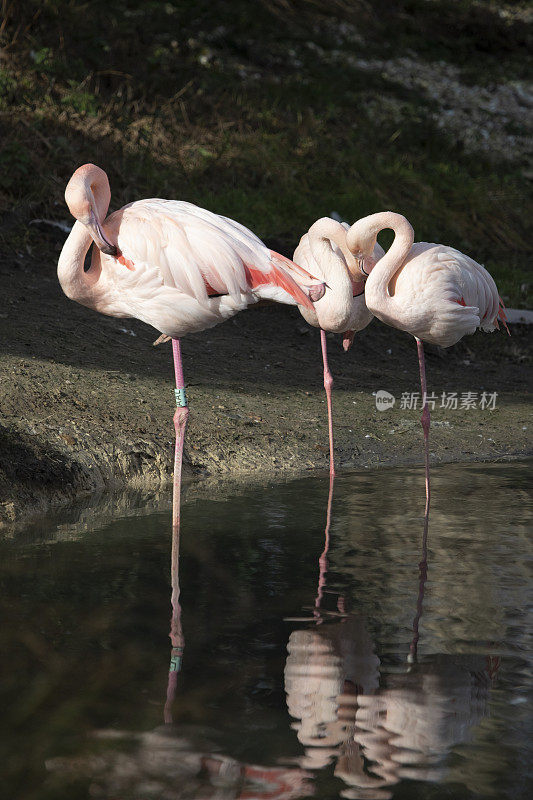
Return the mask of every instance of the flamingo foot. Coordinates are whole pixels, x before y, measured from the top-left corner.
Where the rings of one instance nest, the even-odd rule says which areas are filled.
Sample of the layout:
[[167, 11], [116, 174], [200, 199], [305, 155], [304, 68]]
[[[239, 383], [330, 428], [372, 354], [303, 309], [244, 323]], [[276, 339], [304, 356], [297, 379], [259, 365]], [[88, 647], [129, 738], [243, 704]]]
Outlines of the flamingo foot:
[[164, 334], [161, 334], [158, 338], [158, 339], [153, 342], [153, 346], [156, 346], [160, 344], [165, 343], [171, 340], [171, 337]]
[[343, 339], [342, 343], [344, 351], [347, 352], [351, 348], [355, 335], [355, 331], [349, 330], [342, 334]]

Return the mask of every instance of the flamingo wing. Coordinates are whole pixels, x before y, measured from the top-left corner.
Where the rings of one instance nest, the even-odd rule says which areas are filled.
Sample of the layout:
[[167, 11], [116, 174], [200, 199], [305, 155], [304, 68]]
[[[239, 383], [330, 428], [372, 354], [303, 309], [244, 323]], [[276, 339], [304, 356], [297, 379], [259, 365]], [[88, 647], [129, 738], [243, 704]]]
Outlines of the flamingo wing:
[[164, 286], [175, 288], [192, 297], [200, 304], [209, 307], [211, 295], [228, 295], [236, 301], [247, 294], [251, 303], [262, 296], [262, 287], [274, 287], [278, 290], [276, 299], [282, 302], [311, 304], [308, 297], [286, 268], [278, 255], [273, 253], [250, 231], [238, 223], [186, 202], [152, 199], [133, 203], [110, 217], [105, 226], [115, 230], [119, 247], [125, 257], [135, 268], [138, 263], [156, 264], [159, 268]]
[[[364, 282], [355, 283], [352, 281], [353, 298], [352, 298], [349, 318], [345, 320], [346, 330], [342, 332], [344, 349], [348, 350], [352, 343], [355, 332], [361, 330], [371, 322], [373, 315], [367, 307], [364, 294]], [[302, 236], [292, 258], [309, 274], [313, 275], [322, 280], [327, 288], [328, 276], [327, 271], [315, 258], [312, 252], [308, 232]], [[302, 312], [304, 317], [309, 324], [320, 327], [315, 307], [313, 312]], [[330, 245], [337, 256], [344, 259], [343, 251], [332, 241]], [[385, 252], [376, 244], [376, 260]], [[349, 224], [342, 222], [342, 226], [348, 231]], [[326, 295], [328, 290], [326, 287]]]
[[474, 308], [478, 310], [479, 322], [479, 327], [485, 330], [494, 330], [500, 307], [500, 300], [495, 282], [489, 272], [481, 265], [468, 256], [451, 247], [442, 245], [432, 245], [421, 242], [415, 245], [422, 253], [426, 247], [432, 258], [436, 258], [438, 265], [444, 269], [446, 278], [446, 288], [451, 300], [467, 308]]
[[389, 290], [395, 297], [402, 316], [402, 328], [425, 340], [447, 347], [481, 327], [485, 330], [494, 330], [499, 310], [499, 297], [494, 281], [488, 272], [479, 264], [453, 248], [432, 243], [416, 242], [413, 246], [404, 264], [391, 282]]

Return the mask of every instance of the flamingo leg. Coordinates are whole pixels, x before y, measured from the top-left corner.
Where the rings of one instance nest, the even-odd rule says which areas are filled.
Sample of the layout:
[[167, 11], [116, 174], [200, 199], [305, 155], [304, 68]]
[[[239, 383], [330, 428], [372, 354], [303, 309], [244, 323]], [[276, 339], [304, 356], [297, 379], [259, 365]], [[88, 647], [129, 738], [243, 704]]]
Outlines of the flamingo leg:
[[189, 412], [186, 396], [181, 356], [180, 343], [178, 339], [172, 339], [172, 343], [176, 384], [175, 395], [177, 408], [174, 415], [175, 437], [175, 446], [173, 488], [172, 537], [171, 566], [171, 580], [172, 592], [171, 599], [172, 611], [170, 635], [172, 648], [167, 689], [167, 695], [164, 710], [164, 723], [172, 723], [172, 706], [176, 691], [178, 674], [181, 668], [184, 645], [184, 641], [181, 622], [181, 615], [179, 577], [180, 508], [182, 462], [184, 441]]
[[180, 518], [180, 504], [183, 449], [185, 434], [189, 413], [186, 396], [181, 357], [180, 343], [178, 339], [172, 339], [173, 354], [176, 384], [175, 394], [177, 407], [174, 416], [174, 424], [176, 437], [175, 442], [174, 472], [173, 481], [173, 516], [172, 520], [173, 530], [177, 527], [179, 528]]
[[418, 337], [414, 337], [417, 343], [417, 347], [419, 363], [421, 388], [423, 401], [423, 409], [421, 419], [422, 426], [424, 434], [425, 461], [426, 506], [425, 511], [426, 517], [429, 512], [430, 500], [430, 485], [429, 462], [429, 442], [430, 414], [427, 399], [427, 389], [426, 380], [425, 361], [423, 343]]
[[326, 332], [321, 329], [321, 344], [324, 373], [324, 385], [327, 399], [328, 415], [329, 444], [330, 456], [330, 478], [335, 477], [334, 458], [333, 431], [332, 408], [332, 392], [333, 378], [328, 366], [327, 351]]

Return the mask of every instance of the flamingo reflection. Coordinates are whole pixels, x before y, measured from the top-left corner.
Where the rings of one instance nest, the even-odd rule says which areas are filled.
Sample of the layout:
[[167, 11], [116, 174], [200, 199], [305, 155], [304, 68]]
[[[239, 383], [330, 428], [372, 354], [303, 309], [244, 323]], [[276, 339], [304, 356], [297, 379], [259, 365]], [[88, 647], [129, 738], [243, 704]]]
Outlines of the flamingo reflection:
[[[200, 772], [207, 777], [210, 785], [218, 789], [217, 795], [228, 800], [249, 800], [253, 798], [269, 800], [289, 800], [313, 794], [313, 788], [308, 781], [308, 774], [301, 769], [292, 767], [282, 768], [273, 768], [243, 763], [219, 753], [202, 754], [198, 753], [189, 753], [188, 758], [189, 762], [193, 754], [197, 759], [197, 766]], [[172, 610], [169, 637], [171, 641], [171, 653], [166, 698], [163, 715], [165, 726], [173, 726], [173, 708], [175, 703], [179, 674], [182, 666], [185, 643], [182, 622], [182, 610], [180, 601], [179, 565], [180, 543], [180, 516], [174, 512], [172, 524], [171, 571], [171, 606]], [[165, 748], [172, 740], [173, 727], [166, 730], [171, 736], [160, 730], [158, 734], [158, 746], [166, 741]], [[177, 751], [176, 755], [182, 762], [184, 753]], [[186, 793], [188, 797], [197, 797], [189, 793], [189, 786]]]
[[46, 763], [47, 770], [52, 774], [53, 786], [57, 788], [58, 777], [89, 781], [89, 795], [94, 798], [128, 797], [135, 798], [158, 797], [167, 800], [204, 800], [209, 797], [221, 800], [295, 800], [313, 795], [314, 789], [309, 780], [309, 773], [297, 766], [264, 767], [256, 764], [248, 764], [220, 752], [220, 745], [209, 741], [201, 729], [176, 722], [174, 718], [178, 699], [178, 685], [182, 667], [185, 644], [182, 621], [179, 574], [180, 558], [180, 521], [173, 515], [171, 566], [171, 615], [170, 628], [171, 654], [163, 716], [164, 724], [145, 732], [119, 731], [111, 728], [93, 732], [93, 737], [111, 746], [106, 749], [102, 746], [96, 755], [49, 758]]
[[172, 708], [176, 695], [178, 676], [181, 669], [185, 644], [182, 625], [182, 612], [180, 602], [179, 566], [180, 542], [180, 516], [176, 512], [176, 506], [174, 502], [173, 508], [171, 551], [171, 605], [172, 611], [169, 637], [171, 641], [171, 651], [166, 700], [164, 708], [164, 722], [168, 724], [173, 723]]
[[[319, 559], [319, 580], [313, 620], [307, 619], [308, 627], [293, 630], [288, 640], [285, 679], [288, 712], [294, 720], [292, 726], [305, 750], [299, 763], [303, 768], [317, 770], [334, 763], [334, 773], [345, 785], [341, 793], [346, 798], [383, 800], [392, 796], [392, 787], [403, 779], [443, 781], [448, 773], [446, 759], [452, 748], [471, 739], [473, 729], [484, 716], [497, 661], [480, 655], [426, 655], [418, 659], [419, 625], [422, 614], [428, 570], [427, 551], [429, 515], [424, 518], [416, 611], [406, 669], [401, 672], [380, 674], [380, 663], [362, 617], [351, 613], [333, 615], [321, 608], [322, 598], [327, 591], [326, 580], [332, 510], [333, 482], [329, 491], [324, 550]], [[337, 603], [338, 612], [346, 609], [342, 596]]]

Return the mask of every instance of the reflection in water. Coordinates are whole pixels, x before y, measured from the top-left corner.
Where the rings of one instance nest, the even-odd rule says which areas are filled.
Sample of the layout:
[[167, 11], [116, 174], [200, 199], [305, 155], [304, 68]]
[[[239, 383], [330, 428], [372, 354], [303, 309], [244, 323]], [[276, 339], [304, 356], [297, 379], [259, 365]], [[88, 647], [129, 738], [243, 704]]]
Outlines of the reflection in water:
[[327, 557], [330, 541], [330, 533], [332, 509], [334, 482], [334, 475], [330, 474], [329, 483], [329, 487], [326, 516], [326, 523], [324, 535], [324, 549], [319, 558], [319, 571], [318, 588], [315, 603], [315, 618], [320, 622], [321, 616], [321, 606], [325, 587], [327, 568]]
[[[313, 627], [295, 630], [290, 634], [284, 675], [288, 712], [297, 721], [292, 725], [306, 753], [299, 761], [302, 767], [317, 770], [335, 762], [335, 775], [344, 781], [343, 797], [358, 799], [393, 797], [390, 789], [402, 779], [444, 781], [447, 771], [445, 761], [452, 747], [472, 739], [472, 729], [485, 714], [489, 691], [499, 660], [490, 657], [431, 655], [418, 662], [419, 623], [422, 615], [427, 571], [427, 542], [430, 510], [425, 512], [419, 568], [419, 587], [408, 663], [401, 672], [386, 675], [380, 688], [380, 663], [362, 617], [352, 613], [340, 613], [341, 619], [331, 620], [336, 615], [320, 609], [326, 586], [327, 556], [329, 551], [333, 485], [330, 481], [324, 550], [319, 559], [319, 579]], [[344, 598], [338, 597], [338, 612], [344, 611]]]
[[181, 619], [182, 613], [180, 602], [179, 566], [180, 540], [180, 516], [176, 518], [173, 512], [171, 551], [171, 604], [172, 612], [169, 636], [171, 641], [171, 652], [166, 700], [164, 708], [164, 722], [168, 724], [173, 723], [172, 708], [176, 693], [178, 674], [181, 669], [185, 644]]
[[347, 614], [344, 619], [314, 629], [296, 630], [291, 633], [287, 648], [289, 653], [285, 668], [285, 686], [289, 713], [299, 721], [293, 727], [297, 731], [298, 739], [306, 749], [305, 766], [321, 767], [331, 762], [331, 756], [337, 752], [331, 749], [347, 742], [352, 737], [358, 696], [362, 694], [369, 694], [378, 688], [379, 660], [375, 654], [363, 620]]
[[416, 607], [416, 613], [413, 622], [413, 635], [410, 646], [409, 662], [413, 663], [417, 661], [419, 636], [419, 625], [423, 610], [423, 604], [428, 567], [427, 560], [427, 546], [429, 523], [429, 507], [427, 503], [424, 518], [421, 553], [421, 559], [419, 563], [419, 588]]
[[[172, 779], [188, 777], [187, 796], [193, 798], [202, 795], [207, 785], [217, 789], [217, 798], [239, 799], [268, 798], [275, 800], [286, 800], [312, 794], [312, 788], [307, 781], [307, 775], [303, 770], [292, 768], [267, 768], [243, 763], [216, 753], [206, 754], [190, 751], [186, 752], [185, 762], [191, 769], [189, 774], [184, 774], [180, 767], [184, 758], [183, 745], [188, 743], [172, 727], [173, 719], [172, 708], [175, 701], [178, 677], [182, 664], [185, 643], [181, 617], [179, 574], [180, 524], [179, 518], [176, 523], [173, 519], [171, 557], [171, 604], [172, 610], [170, 630], [171, 654], [164, 715], [164, 721], [168, 728], [156, 731], [144, 738], [143, 747], [148, 749], [149, 757], [147, 761], [151, 773], [160, 776], [170, 771]], [[173, 791], [164, 795], [171, 800], [183, 797], [183, 786], [173, 786]], [[191, 794], [191, 778], [197, 781], [203, 773], [204, 780], [198, 783], [198, 793]]]
[[189, 731], [173, 723], [173, 712], [185, 646], [180, 599], [179, 565], [180, 557], [180, 519], [173, 516], [171, 554], [171, 617], [169, 637], [171, 641], [171, 653], [166, 695], [163, 713], [164, 725], [145, 733], [122, 732], [111, 730], [94, 731], [94, 738], [102, 742], [118, 742], [133, 746], [133, 752], [113, 751], [83, 760], [63, 758], [48, 759], [46, 766], [51, 773], [73, 774], [78, 781], [82, 776], [90, 779], [90, 795], [95, 798], [122, 797], [142, 798], [157, 797], [166, 800], [176, 800], [212, 797], [218, 800], [291, 800], [315, 794], [309, 779], [309, 773], [297, 767], [266, 767], [245, 763], [217, 752], [216, 745], [210, 751], [205, 747], [200, 749]]
[[482, 657], [470, 656], [460, 657], [430, 656], [408, 673], [388, 677], [385, 687], [373, 696], [360, 696], [355, 738], [363, 749], [373, 772], [382, 777], [387, 784], [393, 784], [404, 778], [431, 781], [442, 781], [446, 775], [445, 759], [454, 745], [467, 742], [472, 738], [472, 727], [479, 723], [485, 713], [490, 685], [490, 677], [486, 669], [487, 663]]
[[[189, 764], [192, 756], [196, 767], [196, 773], [203, 772], [208, 778], [209, 784], [218, 789], [217, 797], [245, 799], [255, 797], [276, 800], [287, 800], [307, 794], [312, 794], [312, 787], [307, 785], [307, 775], [303, 770], [292, 768], [268, 768], [242, 763], [230, 758], [216, 754], [205, 755], [189, 752]], [[176, 522], [173, 517], [171, 557], [171, 603], [172, 611], [169, 637], [172, 644], [166, 700], [164, 708], [164, 721], [167, 726], [173, 723], [172, 708], [176, 694], [178, 675], [181, 669], [185, 644], [181, 618], [179, 573], [180, 523], [179, 516]], [[168, 751], [169, 742], [173, 751], [167, 754], [180, 760], [182, 754], [178, 752], [172, 742], [176, 738], [171, 728], [160, 738], [161, 734], [157, 735], [156, 744], [160, 750], [161, 744]], [[165, 796], [170, 798], [183, 796], [178, 788], [178, 794]], [[187, 797], [196, 797], [190, 794], [190, 786], [187, 786]]]
[[137, 516], [120, 505], [119, 518], [92, 528], [85, 514], [78, 530], [71, 510], [67, 525], [28, 530], [22, 539], [0, 540], [0, 649], [11, 657], [0, 661], [0, 730], [0, 765], [6, 797], [65, 799], [180, 800], [211, 798], [406, 798], [525, 798], [527, 722], [525, 696], [524, 622], [527, 507], [522, 503], [528, 475], [524, 465], [436, 469], [430, 533], [408, 508], [420, 490], [417, 471], [384, 471], [381, 484], [369, 473], [340, 477], [328, 488], [320, 477], [184, 506], [182, 538], [174, 531], [171, 558], [170, 670], [168, 666], [169, 594], [167, 590], [169, 508]]
[[297, 768], [265, 768], [246, 764], [216, 752], [211, 753], [197, 749], [191, 735], [183, 734], [172, 726], [165, 725], [150, 732], [139, 734], [108, 731], [99, 732], [95, 738], [101, 743], [111, 744], [119, 742], [124, 749], [104, 751], [100, 754], [82, 759], [56, 758], [48, 760], [46, 766], [49, 771], [59, 773], [63, 778], [70, 776], [78, 781], [84, 778], [90, 780], [89, 795], [96, 798], [134, 798], [138, 800], [157, 798], [164, 800], [204, 800], [207, 796], [223, 800], [248, 800], [266, 798], [274, 800], [290, 800], [313, 794], [313, 788], [307, 779], [307, 773]]

